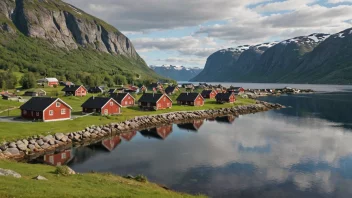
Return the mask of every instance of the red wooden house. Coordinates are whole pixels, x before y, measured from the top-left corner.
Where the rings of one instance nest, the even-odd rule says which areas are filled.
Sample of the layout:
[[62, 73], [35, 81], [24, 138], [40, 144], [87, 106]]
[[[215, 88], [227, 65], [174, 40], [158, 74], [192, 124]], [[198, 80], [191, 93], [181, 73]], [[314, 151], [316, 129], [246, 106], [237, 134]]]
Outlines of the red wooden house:
[[43, 78], [45, 79], [41, 79], [36, 82], [39, 83], [43, 85], [47, 84], [45, 85], [52, 87], [55, 85], [58, 86], [59, 84], [59, 80], [58, 82], [57, 78]]
[[98, 97], [94, 97], [94, 96], [90, 98], [85, 102], [81, 105], [82, 109], [82, 111], [84, 114], [91, 113], [98, 113], [102, 115], [111, 115], [120, 114], [121, 112], [121, 105], [116, 101], [112, 98]]
[[62, 152], [54, 154], [48, 154], [43, 156], [44, 163], [55, 166], [59, 166], [64, 165], [68, 163], [72, 160], [74, 156], [72, 150], [67, 150]]
[[199, 106], [203, 106], [204, 104], [204, 99], [201, 94], [197, 93], [181, 93], [176, 100], [179, 105]]
[[102, 146], [107, 149], [107, 150], [111, 152], [112, 151], [121, 143], [121, 138], [118, 136], [114, 136], [116, 137], [113, 137], [106, 139], [102, 141]]
[[121, 137], [126, 141], [131, 141], [132, 139], [137, 133], [135, 130], [134, 132], [124, 133], [121, 134]]
[[122, 107], [134, 106], [135, 104], [135, 99], [131, 94], [127, 93], [114, 93], [110, 94], [110, 97], [117, 101]]
[[163, 109], [172, 108], [172, 100], [165, 94], [148, 93], [144, 93], [138, 102], [138, 106], [142, 109], [151, 110], [159, 110]]
[[140, 131], [140, 132], [144, 137], [160, 139], [163, 140], [167, 138], [172, 132], [172, 125], [165, 125], [167, 126], [163, 126], [154, 128], [148, 130], [148, 129]]
[[245, 92], [245, 89], [242, 87], [229, 87], [231, 88], [227, 89], [227, 92], [229, 92], [237, 94], [241, 94]]
[[178, 90], [179, 92], [179, 88], [176, 86], [168, 86], [165, 90], [165, 94], [170, 95], [171, 95], [177, 92]]
[[214, 99], [217, 94], [218, 93], [214, 90], [203, 90], [201, 94], [203, 98]]
[[49, 121], [53, 121], [66, 120], [71, 119], [71, 113], [72, 107], [71, 107], [66, 103], [62, 100], [58, 98], [38, 97], [33, 97], [23, 105], [19, 108], [21, 109], [21, 114], [22, 118], [36, 120], [41, 120], [45, 122]]
[[219, 93], [216, 95], [216, 99], [217, 103], [234, 103], [236, 99], [235, 98], [235, 94], [231, 92], [227, 92], [229, 93]]
[[61, 90], [64, 91], [66, 96], [86, 96], [88, 91], [83, 85], [70, 85], [66, 86]]

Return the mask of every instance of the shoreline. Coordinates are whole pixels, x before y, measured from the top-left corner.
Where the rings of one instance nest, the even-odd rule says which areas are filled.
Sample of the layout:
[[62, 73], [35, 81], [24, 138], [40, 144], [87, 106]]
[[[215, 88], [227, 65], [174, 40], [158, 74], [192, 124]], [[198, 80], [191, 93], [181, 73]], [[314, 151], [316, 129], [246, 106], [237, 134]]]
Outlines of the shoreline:
[[45, 136], [41, 135], [36, 135], [27, 139], [24, 139], [10, 142], [0, 145], [0, 159], [13, 159], [19, 161], [27, 160], [34, 157], [38, 157], [46, 153], [60, 151], [73, 147], [89, 145], [95, 142], [103, 140], [104, 138], [128, 132], [151, 128], [174, 123], [185, 123], [196, 120], [216, 117], [230, 115], [236, 116], [284, 108], [284, 106], [261, 101], [256, 101], [256, 104], [247, 105], [218, 109], [199, 110], [191, 111], [182, 111], [150, 115], [142, 116], [138, 116], [132, 119], [117, 123], [113, 123], [97, 126], [93, 125], [82, 130], [69, 133], [57, 133], [53, 135], [49, 135]]

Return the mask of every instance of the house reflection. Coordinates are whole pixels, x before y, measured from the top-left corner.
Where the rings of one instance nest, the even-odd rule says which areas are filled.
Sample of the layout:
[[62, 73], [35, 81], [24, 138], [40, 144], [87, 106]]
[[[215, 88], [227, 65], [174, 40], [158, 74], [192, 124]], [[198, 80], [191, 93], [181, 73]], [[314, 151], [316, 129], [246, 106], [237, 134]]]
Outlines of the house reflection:
[[148, 129], [140, 131], [141, 135], [148, 138], [154, 138], [163, 140], [167, 138], [172, 132], [172, 125], [165, 125], [167, 126], [163, 126], [154, 128], [148, 130]]
[[195, 120], [190, 123], [181, 124], [177, 124], [177, 125], [180, 129], [184, 129], [184, 130], [197, 132], [200, 129], [204, 122], [204, 120]]
[[219, 123], [223, 123], [232, 124], [235, 120], [235, 116], [231, 115], [227, 116], [224, 116], [215, 118], [215, 120]]
[[121, 134], [121, 138], [125, 140], [126, 141], [130, 141], [136, 136], [137, 132], [135, 131], [131, 132]]
[[74, 157], [73, 150], [71, 149], [72, 150], [67, 150], [57, 153], [51, 154], [47, 154], [43, 156], [43, 162], [46, 164], [55, 166], [59, 166], [68, 164]]
[[120, 136], [113, 136], [115, 137], [111, 137], [102, 141], [101, 144], [102, 146], [110, 152], [114, 150], [121, 142], [121, 140]]

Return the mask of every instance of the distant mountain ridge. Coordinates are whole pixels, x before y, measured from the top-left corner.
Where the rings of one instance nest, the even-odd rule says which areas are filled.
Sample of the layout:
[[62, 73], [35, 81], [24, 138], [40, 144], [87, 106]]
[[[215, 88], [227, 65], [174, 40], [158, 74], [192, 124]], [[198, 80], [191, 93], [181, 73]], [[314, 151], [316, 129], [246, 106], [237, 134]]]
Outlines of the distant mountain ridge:
[[187, 81], [193, 78], [197, 75], [202, 71], [202, 69], [197, 67], [189, 68], [183, 66], [163, 65], [159, 66], [151, 65], [150, 68], [152, 68], [155, 72], [164, 77], [173, 79], [179, 81]]
[[220, 50], [209, 56], [204, 69], [200, 74], [191, 80], [194, 81], [202, 81], [257, 82], [266, 82], [305, 83], [326, 83], [347, 84], [352, 83], [352, 75], [351, 70], [352, 64], [351, 60], [352, 54], [352, 28], [340, 32], [332, 35], [321, 33], [317, 33], [306, 36], [301, 36], [278, 42], [262, 44], [251, 46], [247, 45], [234, 48]]

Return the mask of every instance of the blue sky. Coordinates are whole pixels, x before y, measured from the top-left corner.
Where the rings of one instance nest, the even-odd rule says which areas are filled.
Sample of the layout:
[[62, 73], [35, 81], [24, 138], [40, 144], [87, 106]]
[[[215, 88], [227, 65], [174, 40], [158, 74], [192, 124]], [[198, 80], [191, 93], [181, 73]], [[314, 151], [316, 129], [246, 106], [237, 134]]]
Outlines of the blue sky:
[[64, 0], [75, 6], [110, 23], [129, 37], [132, 41], [137, 51], [146, 61], [148, 65], [160, 65], [164, 64], [181, 65], [188, 67], [204, 67], [207, 57], [211, 54], [220, 49], [247, 44], [251, 45], [273, 41], [278, 41], [290, 38], [319, 32], [332, 34], [352, 27], [352, 0], [140, 0], [136, 1], [124, 0]]

